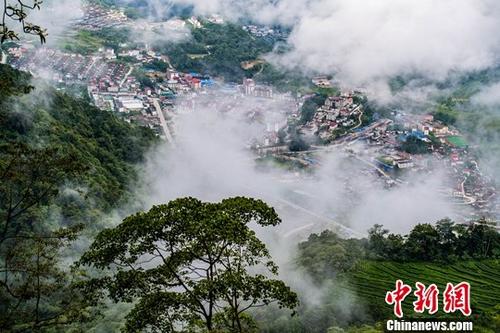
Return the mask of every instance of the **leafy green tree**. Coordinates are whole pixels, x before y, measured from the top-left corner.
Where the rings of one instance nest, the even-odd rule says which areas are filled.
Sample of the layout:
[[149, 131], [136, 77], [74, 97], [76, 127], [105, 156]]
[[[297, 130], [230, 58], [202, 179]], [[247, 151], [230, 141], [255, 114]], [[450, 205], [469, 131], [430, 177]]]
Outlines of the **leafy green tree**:
[[456, 230], [454, 222], [449, 219], [444, 219], [436, 222], [436, 229], [439, 235], [440, 241], [440, 256], [443, 260], [447, 260], [453, 258], [457, 256], [456, 249], [457, 251], [457, 241], [458, 239], [456, 234]]
[[0, 165], [0, 213], [2, 217], [0, 221], [0, 246], [5, 242], [16, 237], [24, 232], [31, 232], [35, 230], [40, 230], [40, 226], [33, 224], [35, 209], [41, 205], [48, 204], [57, 194], [62, 180], [68, 177], [74, 177], [85, 168], [71, 155], [64, 155], [53, 149], [33, 149], [23, 144], [8, 144], [7, 146], [3, 145], [2, 149], [5, 153], [1, 154]]
[[296, 152], [301, 151], [305, 151], [309, 149], [310, 147], [309, 143], [308, 143], [295, 127], [290, 129], [290, 141], [288, 145], [290, 151]]
[[432, 260], [436, 258], [439, 252], [440, 236], [437, 230], [430, 224], [417, 224], [413, 229], [408, 236], [406, 243], [406, 248], [408, 256], [413, 260]]
[[465, 251], [471, 258], [484, 258], [493, 257], [497, 258], [500, 257], [500, 234], [494, 229], [483, 219], [469, 226], [465, 235], [463, 235], [465, 247]]
[[[45, 332], [68, 331], [71, 325], [78, 326], [82, 320], [91, 320], [99, 306], [88, 307], [79, 290], [74, 288], [73, 281], [80, 278], [79, 273], [68, 268], [73, 244], [83, 225], [98, 229], [100, 218], [105, 210], [117, 206], [126, 196], [128, 187], [134, 180], [136, 174], [132, 165], [142, 160], [145, 152], [151, 145], [154, 135], [151, 131], [128, 125], [111, 114], [100, 110], [82, 101], [48, 88], [43, 91], [43, 101], [33, 95], [22, 96], [32, 91], [31, 75], [16, 70], [7, 65], [0, 66], [0, 332], [32, 331]], [[52, 103], [46, 103], [47, 97]]]
[[334, 232], [329, 230], [325, 230], [319, 234], [311, 234], [306, 242], [299, 243], [298, 252], [297, 264], [308, 271], [317, 283], [329, 278], [334, 278], [337, 274], [349, 271], [360, 259], [365, 257], [365, 250], [361, 242], [355, 239], [344, 239]]
[[389, 234], [389, 230], [382, 227], [384, 225], [376, 224], [371, 228], [369, 229], [368, 234], [368, 240], [369, 238], [368, 247], [369, 253], [373, 254], [377, 258], [385, 258], [387, 253], [388, 244], [387, 239], [387, 235]]
[[53, 232], [45, 223], [50, 213], [49, 206], [53, 203], [64, 180], [75, 175], [84, 169], [72, 155], [65, 155], [53, 149], [34, 149], [22, 144], [1, 145], [0, 165], [0, 331], [13, 331], [40, 330], [70, 323], [77, 318], [84, 307], [80, 301], [77, 290], [72, 289], [70, 275], [58, 266], [62, 250], [75, 240], [81, 228], [78, 224], [69, 228], [59, 228]]
[[0, 331], [18, 332], [31, 331], [53, 331], [57, 328], [88, 320], [94, 317], [94, 311], [88, 307], [86, 302], [79, 290], [74, 287], [73, 279], [78, 277], [60, 266], [61, 252], [75, 240], [81, 229], [80, 225], [69, 228], [61, 228], [53, 232], [47, 231], [43, 233], [24, 233], [2, 244], [1, 248], [0, 269], [2, 277], [0, 281]]
[[445, 104], [442, 104], [437, 107], [437, 109], [433, 114], [435, 119], [440, 121], [447, 125], [452, 125], [456, 123], [458, 119], [459, 115], [459, 113], [451, 107]]
[[392, 234], [392, 233], [388, 235], [386, 240], [387, 242], [386, 246], [386, 250], [387, 258], [394, 260], [404, 260], [406, 254], [405, 251], [405, 239], [402, 235], [396, 234]]
[[297, 295], [280, 280], [267, 278], [263, 273], [249, 273], [265, 271], [276, 276], [278, 268], [272, 260], [266, 246], [256, 236], [248, 224], [253, 223], [259, 226], [276, 226], [280, 220], [274, 209], [259, 200], [241, 197], [235, 197], [216, 203], [205, 203], [193, 198], [178, 199], [163, 205], [155, 206], [148, 212], [142, 212], [127, 218], [118, 227], [101, 231], [88, 251], [82, 256], [80, 263], [104, 270], [107, 274], [103, 277], [90, 280], [83, 287], [99, 299], [106, 291], [113, 301], [135, 302], [134, 308], [127, 316], [125, 331], [134, 332], [145, 330], [156, 332], [186, 332], [194, 330], [242, 332], [248, 330], [248, 317], [246, 313], [249, 309], [276, 303], [281, 307], [294, 309], [298, 303]]
[[410, 135], [406, 140], [406, 141], [401, 144], [401, 150], [402, 150], [410, 154], [425, 154], [430, 152], [430, 144], [417, 138], [417, 137]]
[[323, 105], [326, 99], [326, 96], [318, 94], [314, 95], [314, 96], [307, 99], [302, 106], [301, 111], [300, 125], [301, 124], [305, 124], [313, 119], [316, 112], [319, 107]]

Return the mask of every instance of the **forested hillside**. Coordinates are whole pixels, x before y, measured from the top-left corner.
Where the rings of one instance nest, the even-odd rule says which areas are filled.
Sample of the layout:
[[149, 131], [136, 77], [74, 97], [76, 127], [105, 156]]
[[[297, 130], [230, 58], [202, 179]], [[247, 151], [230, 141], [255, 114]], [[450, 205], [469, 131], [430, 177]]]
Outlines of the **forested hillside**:
[[103, 209], [108, 209], [117, 204], [125, 193], [127, 186], [135, 177], [133, 165], [142, 161], [144, 154], [156, 139], [153, 133], [146, 128], [129, 125], [112, 114], [98, 109], [85, 102], [48, 88], [38, 91], [30, 85], [30, 75], [15, 70], [8, 66], [1, 65], [0, 70], [0, 141], [2, 145], [25, 144], [34, 149], [53, 149], [73, 156], [75, 160], [81, 162], [87, 170], [79, 175], [78, 179], [71, 179], [72, 183], [88, 187], [89, 196], [96, 199], [96, 204]]
[[103, 216], [126, 201], [129, 187], [136, 179], [135, 165], [143, 160], [145, 153], [156, 141], [154, 134], [146, 129], [127, 124], [110, 113], [97, 109], [86, 102], [43, 86], [34, 87], [30, 75], [14, 70], [8, 66], [0, 65], [0, 269], [2, 273], [0, 281], [0, 331], [38, 331], [60, 329], [81, 320], [91, 320], [96, 307], [89, 307], [72, 284], [78, 277], [78, 273], [69, 269], [68, 256], [72, 254], [68, 249], [81, 234], [91, 235], [102, 228]]

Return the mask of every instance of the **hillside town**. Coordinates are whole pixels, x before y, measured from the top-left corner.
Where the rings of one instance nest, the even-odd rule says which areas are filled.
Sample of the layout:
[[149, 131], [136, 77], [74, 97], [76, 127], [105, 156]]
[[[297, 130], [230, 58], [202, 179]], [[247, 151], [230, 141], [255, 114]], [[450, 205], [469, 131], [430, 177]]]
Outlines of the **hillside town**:
[[354, 130], [362, 125], [363, 107], [359, 104], [355, 103], [353, 97], [356, 95], [352, 92], [344, 92], [337, 96], [331, 96], [326, 99], [324, 105], [317, 109], [312, 120], [303, 126], [301, 130], [305, 133], [317, 135], [321, 140], [331, 140], [336, 138], [336, 136], [347, 131]]
[[128, 18], [122, 10], [110, 8], [97, 4], [90, 2], [82, 4], [82, 9], [84, 13], [83, 17], [78, 20], [75, 24], [75, 29], [82, 29], [96, 31], [100, 30], [104, 28], [119, 27], [125, 24], [130, 22]]
[[[261, 156], [271, 156], [296, 163], [305, 168], [315, 168], [322, 160], [316, 154], [326, 150], [341, 149], [376, 175], [390, 188], [411, 181], [413, 175], [430, 174], [438, 167], [446, 171], [451, 181], [443, 187], [443, 194], [456, 204], [474, 208], [470, 217], [493, 216], [498, 210], [495, 183], [481, 170], [473, 151], [459, 131], [436, 120], [429, 114], [418, 115], [394, 110], [389, 116], [368, 115], [364, 105], [366, 95], [357, 89], [342, 89], [326, 97], [309, 121], [299, 124], [302, 105], [315, 94], [298, 95], [276, 92], [272, 86], [260, 84], [249, 77], [238, 83], [221, 82], [204, 73], [188, 73], [179, 71], [172, 67], [167, 56], [151, 50], [147, 45], [122, 45], [119, 50], [103, 47], [88, 55], [79, 54], [48, 47], [34, 47], [30, 42], [6, 49], [7, 62], [18, 69], [35, 73], [57, 84], [59, 88], [65, 90], [75, 86], [80, 87], [83, 94], [98, 108], [115, 113], [126, 121], [150, 128], [162, 138], [175, 145], [176, 130], [175, 121], [177, 115], [194, 111], [201, 98], [211, 96], [203, 99], [205, 106], [224, 111], [245, 110], [245, 119], [250, 122], [262, 122], [264, 130], [260, 136], [252, 139], [247, 145]], [[88, 5], [84, 17], [76, 26], [95, 30], [127, 23], [127, 19], [119, 11]], [[270, 28], [249, 25], [242, 28], [258, 38], [282, 33]], [[309, 147], [303, 151], [291, 151], [292, 132], [297, 132], [309, 142]], [[331, 89], [335, 84], [326, 76], [313, 77], [311, 84], [320, 89]], [[191, 17], [185, 21], [195, 27], [201, 24], [196, 17]], [[169, 64], [165, 70], [151, 67], [154, 62]], [[186, 23], [181, 20], [173, 20], [176, 26], [182, 26]], [[217, 16], [209, 19], [220, 24]], [[133, 62], [122, 61], [127, 58], [133, 58]], [[359, 143], [363, 148], [357, 149]]]
[[241, 0], [3, 0], [0, 43], [0, 332], [366, 333], [442, 331], [500, 333], [500, 47], [500, 1], [427, 1]]

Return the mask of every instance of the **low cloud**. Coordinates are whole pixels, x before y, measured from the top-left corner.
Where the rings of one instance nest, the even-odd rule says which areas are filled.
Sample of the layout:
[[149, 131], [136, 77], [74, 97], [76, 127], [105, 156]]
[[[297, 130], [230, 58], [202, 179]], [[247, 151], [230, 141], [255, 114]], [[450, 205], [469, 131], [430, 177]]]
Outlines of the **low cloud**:
[[57, 44], [60, 37], [67, 36], [70, 32], [70, 25], [79, 19], [83, 17], [82, 0], [49, 0], [42, 3], [40, 11], [36, 10], [31, 12], [28, 18], [28, 21], [41, 26], [46, 29], [49, 35], [47, 39], [47, 43], [52, 46]]
[[[272, 243], [279, 243], [284, 240], [300, 240], [312, 232], [318, 232], [327, 228], [337, 230], [348, 236], [363, 236], [374, 223], [387, 225], [391, 230], [405, 232], [417, 223], [434, 221], [455, 214], [455, 209], [442, 193], [447, 177], [436, 169], [433, 174], [413, 177], [411, 184], [403, 184], [389, 190], [368, 162], [373, 158], [364, 145], [349, 147], [357, 151], [361, 160], [340, 149], [315, 157], [320, 164], [312, 174], [302, 175], [295, 171], [288, 171], [278, 167], [263, 169], [257, 167], [255, 153], [248, 149], [249, 142], [282, 121], [281, 117], [286, 109], [278, 102], [266, 104], [262, 100], [246, 98], [242, 104], [232, 97], [222, 97], [212, 98], [208, 96], [194, 101], [194, 112], [176, 117], [176, 149], [165, 144], [152, 153], [143, 171], [143, 192], [141, 196], [146, 207], [171, 200], [177, 197], [194, 196], [204, 200], [217, 201], [230, 196], [243, 195], [260, 198], [274, 206], [283, 218], [283, 224], [276, 229], [278, 233], [262, 235]], [[249, 123], [247, 114], [256, 108], [262, 108], [267, 115], [263, 120]], [[207, 100], [218, 101], [210, 104]]]
[[489, 86], [485, 87], [477, 94], [473, 96], [472, 101], [472, 102], [483, 105], [488, 106], [496, 106], [500, 105], [500, 82]]
[[495, 63], [500, 40], [495, 32], [500, 28], [499, 4], [491, 1], [446, 0], [437, 2], [429, 0], [382, 0], [369, 2], [358, 0], [327, 0], [314, 2], [295, 25], [289, 40], [293, 50], [274, 59], [289, 65], [294, 64], [320, 72], [337, 73], [340, 80], [359, 84], [364, 84], [378, 80], [384, 80], [395, 75], [417, 73], [433, 79], [444, 79], [451, 71], [466, 71], [486, 68]]
[[161, 21], [157, 22], [149, 19], [142, 19], [134, 22], [135, 23], [131, 26], [132, 36], [129, 37], [133, 41], [138, 41], [152, 45], [160, 45], [169, 42], [180, 42], [189, 39], [191, 35], [190, 31], [185, 22], [179, 19], [170, 19], [166, 21]]
[[500, 40], [497, 32], [500, 28], [500, 3], [492, 0], [443, 0], [438, 2], [430, 0], [379, 0], [375, 1], [353, 0], [280, 0], [276, 1], [262, 0], [239, 1], [235, 0], [173, 0], [178, 4], [192, 5], [196, 14], [221, 14], [233, 21], [247, 16], [258, 22], [270, 24], [275, 23], [288, 25], [293, 29], [289, 41], [292, 50], [282, 55], [270, 55], [269, 60], [306, 71], [326, 73], [336, 73], [340, 80], [354, 84], [367, 84], [379, 80], [385, 81], [389, 77], [404, 73], [417, 73], [433, 79], [442, 79], [452, 72], [482, 69], [493, 65], [498, 59]]

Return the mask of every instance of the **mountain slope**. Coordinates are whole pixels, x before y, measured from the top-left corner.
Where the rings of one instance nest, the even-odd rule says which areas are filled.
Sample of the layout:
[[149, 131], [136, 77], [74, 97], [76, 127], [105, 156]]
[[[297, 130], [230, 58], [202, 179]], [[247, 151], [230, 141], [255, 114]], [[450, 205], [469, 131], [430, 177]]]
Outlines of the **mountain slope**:
[[31, 85], [31, 78], [29, 74], [17, 71], [6, 65], [0, 65], [0, 145], [10, 146], [22, 143], [34, 148], [52, 148], [64, 153], [71, 154], [87, 168], [77, 179], [69, 179], [65, 182], [75, 187], [85, 188], [87, 198], [91, 198], [96, 208], [106, 211], [123, 201], [129, 185], [136, 179], [136, 171], [134, 165], [142, 161], [146, 152], [156, 140], [154, 133], [147, 129], [129, 124], [119, 119], [111, 113], [100, 110], [84, 101], [59, 92], [50, 87], [42, 86], [35, 88]]

